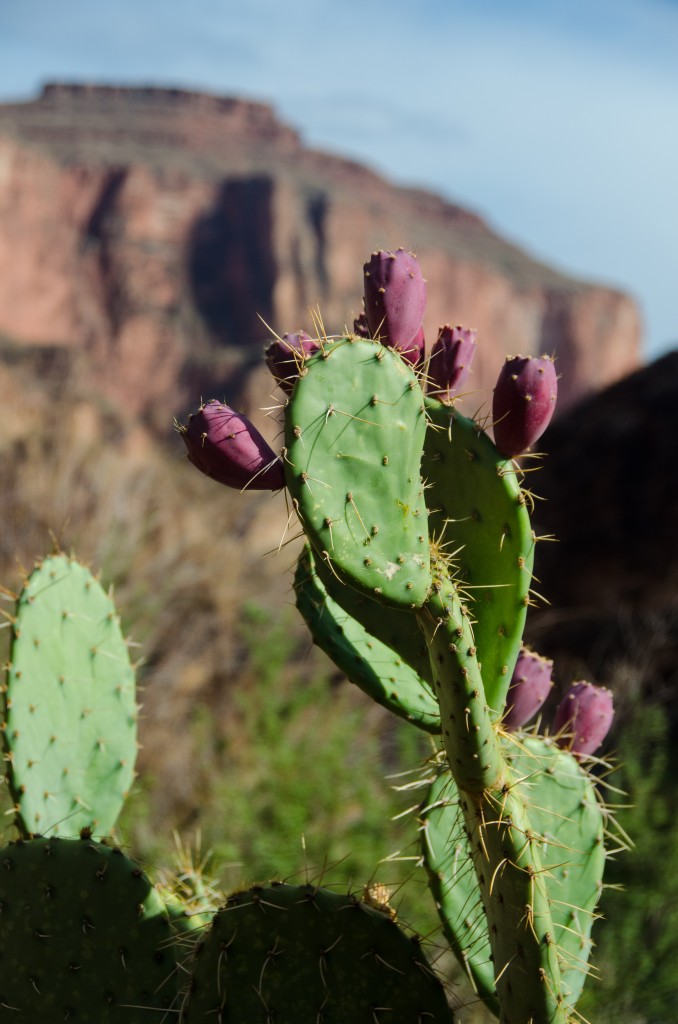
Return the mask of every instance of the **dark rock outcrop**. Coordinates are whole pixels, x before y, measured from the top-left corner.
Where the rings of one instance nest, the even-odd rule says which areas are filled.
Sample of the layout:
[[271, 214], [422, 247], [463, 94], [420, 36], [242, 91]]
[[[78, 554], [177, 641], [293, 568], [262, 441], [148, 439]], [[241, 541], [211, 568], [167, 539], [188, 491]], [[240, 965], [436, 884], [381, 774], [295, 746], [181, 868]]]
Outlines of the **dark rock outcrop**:
[[678, 351], [674, 351], [568, 411], [551, 426], [538, 445], [547, 453], [543, 466], [534, 476], [534, 491], [546, 500], [537, 502], [533, 519], [539, 533], [556, 535], [557, 543], [542, 543], [537, 546], [536, 573], [540, 581], [537, 587], [553, 605], [535, 612], [529, 622], [530, 637], [541, 652], [579, 662], [602, 682], [625, 666], [630, 698], [649, 691], [668, 703], [678, 727], [678, 476], [675, 469], [678, 432]]

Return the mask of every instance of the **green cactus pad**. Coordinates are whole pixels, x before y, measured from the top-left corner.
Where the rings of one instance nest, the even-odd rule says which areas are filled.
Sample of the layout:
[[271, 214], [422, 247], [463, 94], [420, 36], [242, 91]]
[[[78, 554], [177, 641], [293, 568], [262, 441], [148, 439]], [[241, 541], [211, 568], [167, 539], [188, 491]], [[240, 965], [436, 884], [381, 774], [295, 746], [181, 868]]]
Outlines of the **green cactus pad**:
[[[423, 680], [398, 652], [371, 633], [336, 602], [317, 570], [317, 563], [308, 547], [300, 555], [294, 582], [297, 606], [318, 645], [347, 677], [373, 699], [400, 717], [431, 733], [440, 733], [440, 718], [438, 704], [429, 683]], [[423, 637], [410, 613], [381, 606], [338, 582], [335, 589], [349, 593], [360, 609], [367, 612], [370, 621], [375, 618], [372, 609], [394, 624], [401, 618], [404, 635], [414, 626], [421, 644]]]
[[[601, 889], [605, 855], [603, 840], [604, 818], [591, 778], [572, 755], [539, 736], [516, 733], [503, 739], [503, 747], [518, 790], [525, 801], [533, 836], [544, 839], [538, 844], [554, 930], [553, 939], [558, 952], [563, 992], [568, 1008], [574, 1008], [585, 981], [591, 946], [591, 930]], [[447, 769], [433, 782], [423, 814], [425, 821], [423, 853], [448, 942], [467, 969], [479, 994], [495, 1009], [488, 932], [464, 826], [457, 789]]]
[[485, 915], [459, 802], [458, 791], [449, 772], [445, 771], [438, 775], [429, 791], [427, 800], [420, 813], [425, 825], [423, 833], [423, 854], [429, 877], [429, 885], [442, 923], [445, 936], [476, 993], [497, 1016], [499, 1015], [494, 979], [495, 973]]
[[397, 607], [418, 607], [424, 602], [430, 583], [427, 513], [419, 474], [426, 426], [423, 394], [416, 376], [398, 355], [376, 342], [353, 338], [325, 343], [323, 351], [308, 362], [306, 374], [297, 381], [285, 416], [286, 482], [312, 547], [353, 587], [383, 603]]
[[460, 580], [472, 602], [475, 639], [487, 701], [496, 718], [503, 711], [507, 691], [522, 639], [532, 574], [534, 539], [524, 498], [511, 461], [500, 454], [486, 434], [472, 421], [434, 399], [426, 398], [426, 409], [430, 422], [426, 436], [422, 475], [427, 484], [426, 495], [431, 536], [446, 545], [445, 550], [454, 554]]
[[159, 896], [141, 870], [120, 851], [89, 840], [35, 839], [16, 842], [0, 850], [0, 1014], [6, 1010], [8, 1019], [30, 1023], [71, 1021], [78, 1024], [136, 1024], [166, 1021], [177, 1000], [177, 982], [172, 929]]
[[325, 560], [314, 557], [314, 570], [322, 586], [334, 601], [369, 633], [388, 647], [414, 670], [416, 674], [432, 688], [433, 678], [428, 651], [425, 640], [416, 620], [409, 610], [385, 606], [342, 583]]
[[442, 985], [432, 971], [418, 943], [403, 932], [389, 914], [354, 898], [309, 885], [297, 887], [278, 882], [234, 895], [220, 911], [188, 966], [193, 978], [180, 1020], [184, 1024], [223, 1020], [233, 1024], [369, 1024], [381, 1021], [396, 1024], [442, 1024], [453, 1020]]
[[114, 825], [134, 776], [137, 713], [134, 674], [113, 602], [87, 568], [61, 554], [46, 558], [29, 576], [18, 599], [7, 673], [3, 730], [10, 788], [17, 810], [17, 824], [23, 834], [78, 835], [82, 828], [90, 828], [98, 835], [107, 833]]

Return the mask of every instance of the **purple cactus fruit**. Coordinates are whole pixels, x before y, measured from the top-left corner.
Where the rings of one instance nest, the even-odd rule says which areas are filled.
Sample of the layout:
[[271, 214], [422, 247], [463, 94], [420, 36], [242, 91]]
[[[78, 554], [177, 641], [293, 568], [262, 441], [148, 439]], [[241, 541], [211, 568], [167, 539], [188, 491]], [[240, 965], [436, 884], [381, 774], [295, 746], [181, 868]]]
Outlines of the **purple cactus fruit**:
[[552, 661], [543, 657], [523, 646], [518, 657], [507, 695], [507, 710], [503, 719], [503, 725], [507, 730], [512, 731], [520, 728], [534, 716], [546, 700], [552, 686]]
[[365, 313], [361, 312], [358, 317], [354, 319], [354, 334], [359, 337], [366, 339], [370, 339], [370, 332]]
[[584, 681], [574, 682], [556, 710], [553, 727], [558, 744], [578, 756], [593, 754], [602, 743], [611, 726], [614, 716], [612, 692], [608, 689], [596, 686]]
[[295, 333], [286, 333], [281, 340], [277, 338], [268, 346], [265, 352], [265, 360], [277, 383], [286, 394], [290, 395], [299, 376], [305, 360], [320, 350], [320, 342], [301, 330]]
[[277, 490], [285, 486], [283, 462], [273, 451], [259, 432], [247, 418], [216, 400], [212, 400], [190, 415], [187, 424], [178, 428], [187, 447], [189, 460], [201, 471], [218, 482], [237, 489]]
[[422, 326], [426, 302], [426, 286], [416, 257], [402, 248], [394, 252], [379, 251], [372, 254], [371, 259], [364, 266], [364, 290], [365, 312], [371, 337], [379, 340], [385, 345], [396, 349], [400, 355], [414, 365], [418, 364], [422, 356], [424, 343]]
[[429, 383], [428, 392], [444, 403], [449, 404], [465, 382], [476, 350], [476, 331], [458, 326], [443, 325], [431, 353], [428, 371]]
[[407, 351], [400, 351], [401, 356], [407, 360], [412, 366], [415, 369], [423, 365], [425, 357], [425, 337], [423, 327], [420, 328], [411, 343]]
[[507, 357], [494, 390], [493, 409], [493, 422], [495, 442], [500, 451], [509, 458], [519, 455], [532, 445], [543, 433], [551, 420], [555, 407], [557, 395], [557, 376], [553, 361], [549, 356], [535, 357]]

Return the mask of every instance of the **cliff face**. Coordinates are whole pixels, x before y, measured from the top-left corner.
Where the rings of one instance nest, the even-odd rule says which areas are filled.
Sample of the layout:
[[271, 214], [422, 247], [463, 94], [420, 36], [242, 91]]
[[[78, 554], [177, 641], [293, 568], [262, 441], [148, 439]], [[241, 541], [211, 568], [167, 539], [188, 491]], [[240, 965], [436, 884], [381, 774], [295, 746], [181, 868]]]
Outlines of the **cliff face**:
[[635, 303], [619, 292], [574, 281], [533, 260], [494, 234], [479, 218], [426, 192], [397, 188], [361, 166], [304, 148], [295, 132], [278, 122], [268, 106], [174, 90], [49, 85], [35, 102], [0, 106], [0, 332], [17, 341], [71, 348], [95, 388], [132, 415], [145, 414], [165, 423], [169, 411], [202, 395], [230, 393], [242, 383], [241, 372], [256, 360], [268, 335], [260, 316], [278, 332], [311, 327], [309, 307], [319, 307], [328, 334], [340, 332], [360, 309], [363, 262], [375, 247], [416, 249], [430, 286], [426, 331], [431, 341], [444, 321], [477, 327], [481, 343], [472, 387], [490, 389], [506, 352], [554, 352], [562, 375], [560, 409], [628, 373], [638, 365], [641, 330]]

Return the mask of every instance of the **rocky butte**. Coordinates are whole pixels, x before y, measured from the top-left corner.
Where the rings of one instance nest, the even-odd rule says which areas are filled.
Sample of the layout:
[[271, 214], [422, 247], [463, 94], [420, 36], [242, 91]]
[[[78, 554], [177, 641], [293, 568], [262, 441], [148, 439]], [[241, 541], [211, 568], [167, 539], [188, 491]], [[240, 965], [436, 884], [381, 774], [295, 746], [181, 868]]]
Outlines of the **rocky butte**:
[[10, 342], [68, 349], [95, 390], [130, 414], [165, 427], [172, 411], [195, 402], [197, 395], [235, 395], [269, 335], [260, 317], [279, 332], [311, 327], [309, 307], [319, 307], [328, 333], [340, 332], [360, 309], [362, 264], [372, 249], [404, 246], [416, 250], [431, 286], [426, 328], [430, 341], [444, 321], [477, 327], [481, 344], [472, 387], [490, 388], [506, 353], [556, 353], [561, 379], [560, 409], [630, 373], [639, 363], [641, 326], [635, 302], [618, 291], [577, 281], [535, 260], [494, 233], [481, 218], [426, 191], [397, 187], [357, 163], [306, 148], [295, 131], [278, 121], [272, 109], [262, 104], [172, 89], [51, 84], [33, 101], [0, 105], [0, 331]]

